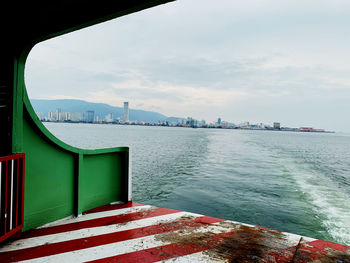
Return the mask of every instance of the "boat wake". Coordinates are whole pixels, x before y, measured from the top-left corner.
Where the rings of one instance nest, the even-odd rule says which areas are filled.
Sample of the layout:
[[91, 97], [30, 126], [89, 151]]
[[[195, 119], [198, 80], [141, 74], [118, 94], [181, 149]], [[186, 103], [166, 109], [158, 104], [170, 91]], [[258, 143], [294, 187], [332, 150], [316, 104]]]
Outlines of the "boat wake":
[[326, 174], [307, 166], [307, 164], [302, 164], [291, 161], [290, 163], [285, 163], [285, 165], [291, 173], [300, 189], [308, 199], [312, 205], [313, 212], [317, 214], [321, 219], [321, 223], [335, 242], [341, 243], [346, 245], [350, 245], [350, 196], [333, 181]]

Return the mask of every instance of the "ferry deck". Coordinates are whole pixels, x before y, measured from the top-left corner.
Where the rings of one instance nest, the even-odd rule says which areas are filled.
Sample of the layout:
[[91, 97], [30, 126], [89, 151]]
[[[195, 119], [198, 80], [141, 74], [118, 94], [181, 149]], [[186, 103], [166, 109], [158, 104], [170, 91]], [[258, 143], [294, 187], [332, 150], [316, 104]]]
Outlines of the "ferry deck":
[[18, 238], [0, 247], [0, 262], [6, 262], [141, 262], [284, 262], [293, 262], [297, 263], [312, 262], [326, 262], [345, 263], [350, 262], [350, 247], [334, 243], [268, 229], [207, 216], [170, 209], [129, 202], [125, 204], [115, 204], [103, 206], [84, 212], [82, 216], [62, 219], [45, 225], [34, 230], [26, 231]]

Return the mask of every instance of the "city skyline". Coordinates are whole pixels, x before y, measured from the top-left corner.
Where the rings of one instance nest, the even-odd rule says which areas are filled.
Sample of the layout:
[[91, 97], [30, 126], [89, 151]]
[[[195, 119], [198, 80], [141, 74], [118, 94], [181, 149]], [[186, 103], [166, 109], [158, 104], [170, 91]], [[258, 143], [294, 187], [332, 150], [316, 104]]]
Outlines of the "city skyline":
[[205, 119], [199, 120], [189, 117], [185, 118], [181, 117], [176, 118], [172, 117], [168, 117], [165, 119], [156, 121], [140, 120], [129, 120], [129, 102], [123, 102], [123, 114], [119, 116], [114, 116], [113, 113], [107, 113], [104, 117], [96, 116], [94, 110], [88, 110], [84, 112], [62, 112], [61, 108], [57, 108], [56, 111], [49, 111], [47, 115], [37, 112], [36, 113], [39, 119], [44, 122], [60, 122], [83, 123], [92, 123], [101, 124], [105, 123], [110, 124], [137, 125], [181, 127], [204, 128], [216, 128], [237, 129], [260, 130], [274, 130], [298, 132], [335, 132], [333, 131], [327, 131], [323, 129], [311, 127], [298, 127], [300, 128], [281, 126], [281, 122], [275, 122], [271, 125], [262, 122], [258, 123], [250, 123], [249, 121], [238, 123], [234, 123], [223, 120], [219, 116], [216, 122], [207, 122]]
[[312, 0], [302, 5], [292, 1], [281, 2], [276, 0], [242, 2], [223, 0], [220, 6], [205, 0], [185, 1], [181, 0], [120, 18], [40, 43], [30, 52], [26, 66], [26, 85], [30, 98], [54, 99], [69, 98], [108, 103], [115, 106], [128, 101], [137, 108], [164, 113], [168, 116], [183, 116], [190, 115], [197, 119], [215, 120], [218, 116], [231, 122], [249, 120], [254, 123], [262, 122], [271, 123], [280, 119], [289, 126], [303, 126], [322, 127], [329, 130], [350, 131], [350, 123], [346, 121], [350, 110], [350, 67], [348, 63], [350, 39], [348, 30], [350, 23], [348, 16], [350, 3], [343, 0], [335, 2]]
[[[275, 122], [271, 125], [263, 123], [255, 124], [248, 122], [237, 124], [231, 123], [224, 121], [219, 117], [217, 121], [208, 123], [204, 120], [199, 121], [190, 117], [184, 118], [180, 118], [176, 121], [160, 120], [156, 122], [125, 120], [125, 116], [114, 118], [112, 114], [108, 114], [103, 118], [95, 117], [91, 119], [90, 114], [94, 115], [94, 111], [87, 111], [86, 114], [67, 112], [60, 112], [58, 108], [56, 112], [49, 112], [48, 117], [46, 117], [39, 113], [36, 113], [39, 119], [43, 122], [57, 122], [80, 123], [107, 124], [135, 125], [148, 126], [162, 126], [175, 127], [198, 128], [209, 128], [232, 129], [255, 130], [285, 131], [292, 132], [306, 132], [329, 133], [336, 133], [333, 131], [328, 131], [324, 129], [309, 127], [301, 127], [297, 128], [293, 127], [285, 127], [281, 126], [280, 122]], [[77, 115], [84, 116], [76, 118]]]

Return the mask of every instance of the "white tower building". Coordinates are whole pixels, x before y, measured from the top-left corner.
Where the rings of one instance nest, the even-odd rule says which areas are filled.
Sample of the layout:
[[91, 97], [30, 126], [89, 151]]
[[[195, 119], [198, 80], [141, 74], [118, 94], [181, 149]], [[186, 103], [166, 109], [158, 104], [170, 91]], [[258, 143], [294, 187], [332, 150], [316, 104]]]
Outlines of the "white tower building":
[[125, 122], [129, 121], [129, 104], [128, 102], [124, 102], [124, 118], [123, 118]]

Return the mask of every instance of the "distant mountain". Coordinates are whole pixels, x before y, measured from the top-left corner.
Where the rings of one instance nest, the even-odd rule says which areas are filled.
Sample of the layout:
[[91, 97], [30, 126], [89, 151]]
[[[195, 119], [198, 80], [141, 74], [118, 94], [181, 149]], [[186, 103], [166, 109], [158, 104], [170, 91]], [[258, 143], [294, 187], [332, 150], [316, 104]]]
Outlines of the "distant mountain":
[[[96, 116], [100, 118], [104, 118], [108, 114], [113, 114], [113, 118], [123, 117], [123, 107], [115, 107], [107, 104], [101, 103], [94, 103], [81, 100], [64, 99], [58, 100], [44, 100], [32, 99], [31, 102], [33, 107], [36, 112], [39, 112], [47, 116], [50, 111], [55, 111], [59, 108], [63, 112], [71, 112], [84, 113], [88, 111], [94, 111]], [[163, 121], [167, 119], [167, 116], [156, 112], [140, 110], [133, 109], [129, 109], [129, 120], [152, 122]]]

